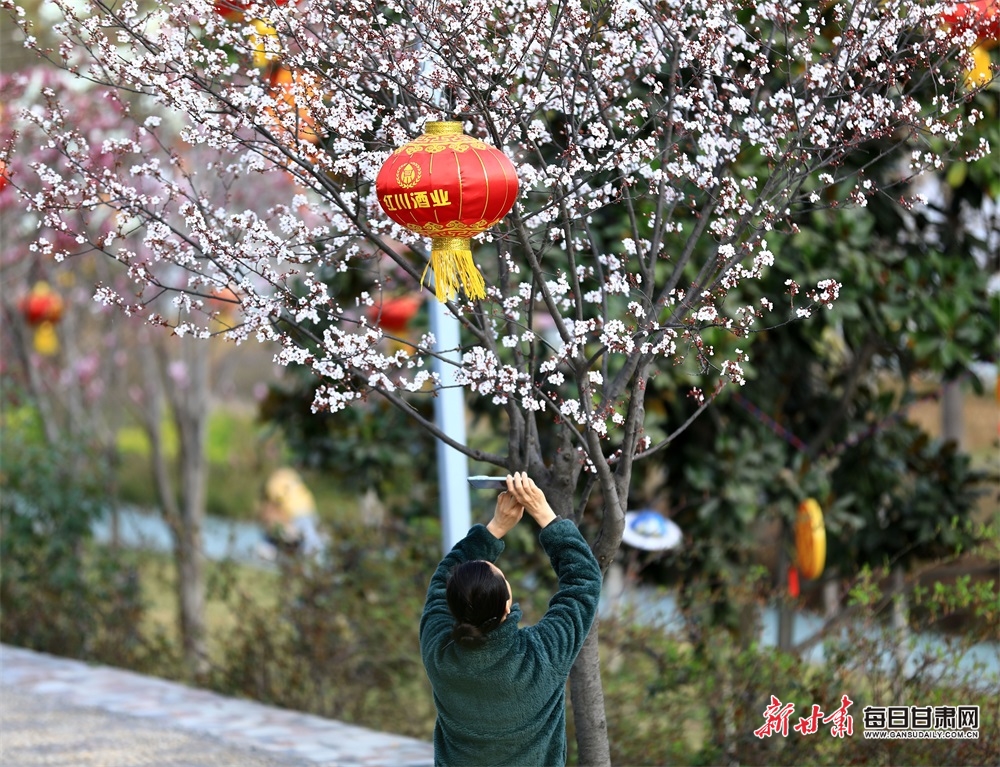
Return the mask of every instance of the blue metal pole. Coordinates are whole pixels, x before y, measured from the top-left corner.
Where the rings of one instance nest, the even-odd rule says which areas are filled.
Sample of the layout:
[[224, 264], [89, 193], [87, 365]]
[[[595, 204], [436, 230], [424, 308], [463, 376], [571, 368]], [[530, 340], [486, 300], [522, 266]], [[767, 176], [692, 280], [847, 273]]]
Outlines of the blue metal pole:
[[[471, 525], [470, 496], [467, 482], [468, 466], [467, 456], [438, 439], [437, 445], [438, 475], [441, 500], [442, 541], [445, 554], [466, 535]], [[445, 360], [434, 358], [434, 371], [439, 375], [443, 388], [435, 400], [435, 424], [446, 434], [461, 445], [466, 443], [465, 406], [462, 387], [454, 386], [454, 367]], [[430, 300], [430, 328], [435, 337], [437, 352], [460, 365], [460, 347], [459, 322], [444, 303]]]

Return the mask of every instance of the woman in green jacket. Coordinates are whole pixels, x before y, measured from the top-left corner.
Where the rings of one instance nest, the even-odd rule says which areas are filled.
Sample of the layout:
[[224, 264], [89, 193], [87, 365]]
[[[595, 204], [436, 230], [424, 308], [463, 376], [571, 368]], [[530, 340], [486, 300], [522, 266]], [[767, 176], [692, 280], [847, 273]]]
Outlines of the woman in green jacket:
[[[493, 518], [487, 526], [475, 525], [439, 564], [431, 580], [420, 625], [421, 651], [438, 714], [434, 733], [435, 761], [437, 765], [487, 767], [494, 765], [564, 765], [566, 760], [565, 685], [571, 668], [589, 632], [598, 607], [602, 575], [590, 548], [572, 521], [557, 518], [539, 487], [524, 473], [507, 476], [507, 491], [500, 493]], [[526, 510], [541, 527], [539, 539], [557, 575], [559, 587], [542, 619], [535, 626], [520, 628], [521, 611], [501, 570], [493, 564], [505, 546], [501, 538], [516, 525]]]

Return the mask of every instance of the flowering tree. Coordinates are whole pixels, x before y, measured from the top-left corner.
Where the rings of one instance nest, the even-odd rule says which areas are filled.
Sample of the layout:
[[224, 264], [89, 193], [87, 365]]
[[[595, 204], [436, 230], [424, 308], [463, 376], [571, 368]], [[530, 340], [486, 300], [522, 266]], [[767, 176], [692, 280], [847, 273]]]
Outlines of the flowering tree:
[[[62, 260], [93, 248], [126, 265], [135, 289], [129, 294], [101, 284], [96, 299], [196, 338], [213, 335], [211, 294], [227, 289], [240, 306], [242, 321], [222, 333], [238, 344], [254, 337], [279, 343], [278, 363], [309, 365], [318, 377], [314, 409], [336, 411], [374, 394], [412, 416], [415, 424], [480, 461], [533, 474], [561, 516], [578, 518], [595, 493], [603, 510], [592, 546], [605, 568], [619, 549], [633, 463], [666, 448], [685, 422], [655, 442], [643, 429], [646, 384], [661, 370], [676, 371], [701, 412], [723, 386], [744, 384], [745, 351], [736, 342], [723, 354], [705, 334], [730, 333], [737, 341], [764, 327], [807, 316], [837, 299], [840, 283], [787, 281], [784, 294], [736, 302], [736, 288], [759, 280], [773, 262], [772, 243], [794, 229], [791, 216], [804, 205], [830, 204], [823, 190], [848, 183], [847, 205], [884, 191], [846, 156], [871, 146], [872, 162], [896, 161], [899, 182], [940, 161], [932, 138], [955, 139], [978, 114], [961, 112], [977, 29], [941, 26], [936, 3], [854, 0], [814, 6], [763, 1], [615, 2], [303, 2], [56, 3], [66, 20], [53, 28], [60, 44], [46, 55], [72, 71], [115, 87], [137, 114], [132, 135], [104, 144], [120, 158], [113, 168], [92, 166], [86, 138], [57, 103], [40, 123], [75, 168], [72, 176], [37, 165], [45, 189], [27, 201], [52, 228], [83, 238], [82, 248], [47, 245]], [[511, 214], [485, 237], [475, 255], [488, 284], [484, 301], [460, 295], [448, 303], [464, 334], [453, 382], [444, 380], [427, 365], [442, 353], [429, 333], [391, 350], [379, 343], [388, 333], [367, 312], [395, 290], [420, 285], [428, 255], [425, 243], [383, 215], [373, 182], [389, 152], [418, 135], [428, 120], [461, 119], [467, 132], [505, 150], [517, 168], [522, 190]], [[494, 455], [457, 443], [408, 405], [412, 396], [431, 397], [444, 385], [462, 385], [470, 396], [507, 416], [507, 449]], [[581, 763], [608, 763], [595, 627], [570, 678]], [[163, 139], [150, 151], [164, 124], [138, 114], [147, 100], [181, 117], [185, 144], [210, 149], [209, 161], [193, 165]], [[234, 203], [225, 193], [241, 186], [262, 189], [291, 173], [298, 190], [265, 210]], [[116, 227], [96, 242], [72, 229], [65, 212], [115, 210]], [[337, 276], [365, 276], [365, 290], [339, 290]], [[936, 94], [929, 104], [912, 95], [929, 87]], [[150, 306], [171, 295], [170, 312]]]
[[[2, 347], [8, 397], [26, 389], [38, 412], [47, 443], [89, 447], [77, 451], [76, 473], [93, 472], [95, 454], [112, 466], [117, 457], [118, 433], [128, 415], [135, 418], [148, 436], [152, 474], [163, 517], [171, 531], [178, 574], [178, 622], [184, 653], [193, 674], [207, 662], [201, 533], [205, 511], [206, 472], [205, 439], [211, 396], [219, 391], [215, 377], [224, 345], [173, 337], [169, 328], [148, 328], [138, 316], [126, 321], [117, 310], [92, 302], [95, 282], [126, 291], [130, 283], [122, 266], [109, 259], [56, 259], [55, 253], [78, 248], [85, 241], [106, 241], [119, 225], [114, 207], [100, 203], [62, 212], [60, 225], [52, 228], [22, 202], [40, 193], [45, 182], [30, 169], [44, 166], [54, 176], [70, 178], [84, 151], [91, 171], [112, 169], [120, 156], [112, 147], [129, 133], [122, 103], [114, 91], [85, 82], [50, 67], [34, 67], [0, 78], [0, 99], [9, 113], [0, 132], [0, 141], [16, 146], [4, 168], [9, 183], [0, 192], [0, 219], [3, 225], [0, 271], [4, 286]], [[54, 343], [47, 348], [31, 343], [31, 318], [25, 302], [40, 283], [60, 308]], [[57, 142], [48, 143], [42, 124], [51, 108], [72, 117], [75, 132], [85, 139], [75, 157], [65, 155]], [[217, 316], [216, 330], [233, 321], [233, 299], [223, 291], [209, 300]], [[259, 202], [293, 187], [290, 178], [254, 198]], [[168, 448], [164, 425], [172, 423], [178, 438], [175, 456]], [[202, 148], [183, 148], [183, 160], [192, 164]], [[159, 147], [150, 135], [142, 149], [152, 157]], [[152, 301], [147, 306], [169, 310], [169, 302]]]
[[[35, 243], [38, 216], [27, 213], [14, 185], [9, 181], [26, 173], [29, 157], [19, 154], [0, 163], [0, 231], [3, 235], [0, 250], [0, 272], [5, 290], [3, 296], [2, 373], [16, 382], [13, 387], [29, 391], [38, 406], [43, 433], [50, 444], [94, 439], [107, 444], [113, 427], [104, 421], [106, 411], [99, 406], [109, 394], [109, 383], [121, 368], [121, 364], [110, 364], [100, 376], [97, 361], [107, 342], [107, 320], [113, 313], [99, 311], [91, 300], [94, 279], [106, 279], [115, 269], [111, 262], [88, 264], [89, 271], [78, 275], [51, 259], [38, 258]], [[0, 77], [0, 103], [4, 107], [0, 143], [9, 142], [19, 121], [16, 111], [35, 100], [43, 89], [71, 79], [56, 71], [35, 70], [22, 76], [16, 84], [7, 76]], [[81, 122], [87, 125], [93, 136], [102, 136], [115, 129], [117, 117], [112, 111], [95, 109], [85, 98], [77, 98], [74, 105]], [[59, 154], [53, 147], [38, 146], [32, 152], [34, 158], [57, 166]], [[30, 312], [28, 305], [32, 295], [41, 289], [52, 308], [40, 305], [40, 312]], [[76, 343], [82, 334], [90, 332], [98, 341], [87, 346]], [[56, 233], [49, 233], [61, 248], [74, 246], [71, 237], [62, 242]]]

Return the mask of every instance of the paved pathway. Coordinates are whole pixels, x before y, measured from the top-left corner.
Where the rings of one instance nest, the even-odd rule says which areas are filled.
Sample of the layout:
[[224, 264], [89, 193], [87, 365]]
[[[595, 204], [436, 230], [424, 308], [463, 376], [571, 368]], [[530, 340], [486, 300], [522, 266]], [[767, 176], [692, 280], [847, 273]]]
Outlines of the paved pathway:
[[271, 767], [361, 767], [425, 767], [433, 764], [433, 748], [429, 743], [221, 695], [114, 668], [96, 666], [0, 644], [0, 764], [4, 767]]

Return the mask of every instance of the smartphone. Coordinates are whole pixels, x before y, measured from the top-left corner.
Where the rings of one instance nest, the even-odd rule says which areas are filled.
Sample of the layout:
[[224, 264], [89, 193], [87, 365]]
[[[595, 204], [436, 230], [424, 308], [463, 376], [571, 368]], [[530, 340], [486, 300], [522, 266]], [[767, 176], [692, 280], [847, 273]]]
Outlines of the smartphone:
[[478, 475], [468, 477], [469, 484], [475, 489], [503, 491], [507, 489], [506, 477], [494, 477]]

